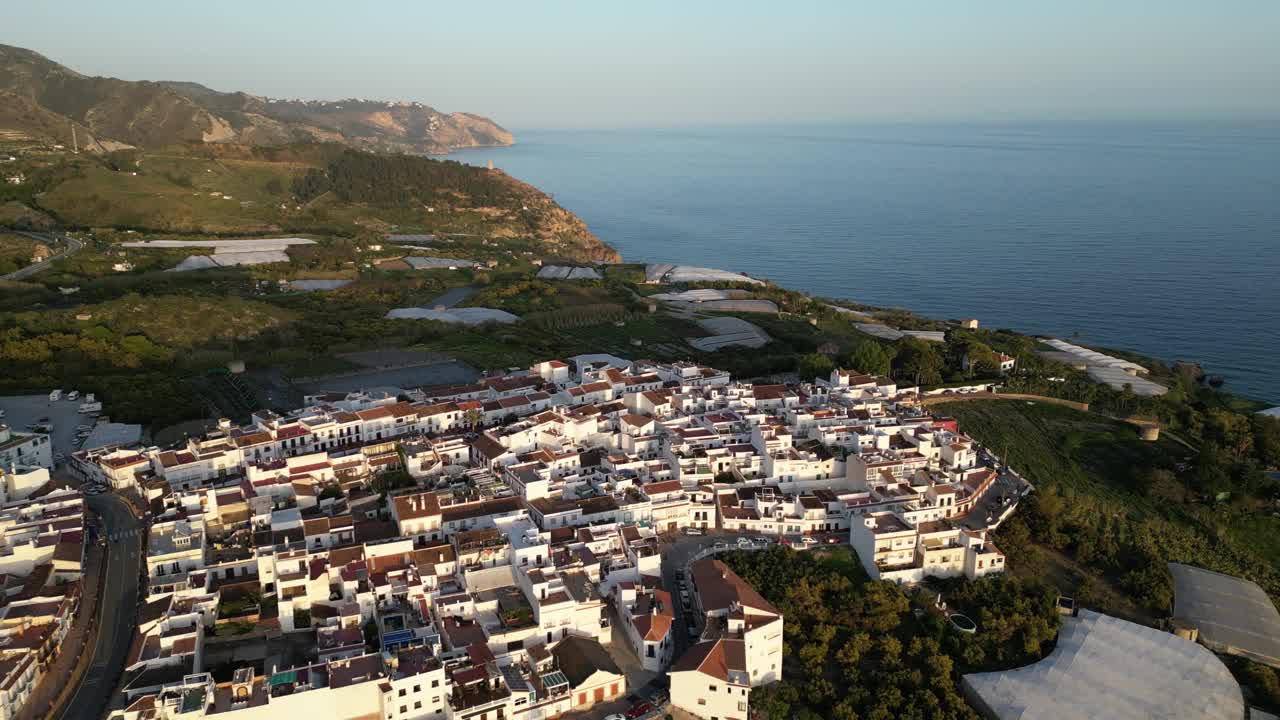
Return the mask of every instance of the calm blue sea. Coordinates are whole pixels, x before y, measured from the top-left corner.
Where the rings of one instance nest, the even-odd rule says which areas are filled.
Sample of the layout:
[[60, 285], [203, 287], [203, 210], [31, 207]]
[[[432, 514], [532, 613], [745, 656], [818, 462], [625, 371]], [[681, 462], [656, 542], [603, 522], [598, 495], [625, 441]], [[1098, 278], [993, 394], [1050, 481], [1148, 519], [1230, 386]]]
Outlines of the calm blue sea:
[[934, 317], [977, 316], [985, 326], [1066, 336], [1078, 332], [1082, 342], [1140, 351], [1160, 358], [1198, 360], [1237, 392], [1280, 403], [1280, 123], [1127, 125], [874, 125], [594, 131], [518, 131], [516, 147], [459, 152], [456, 160], [494, 164], [552, 194], [630, 261], [668, 261], [744, 271], [796, 289], [883, 306], [903, 307]]

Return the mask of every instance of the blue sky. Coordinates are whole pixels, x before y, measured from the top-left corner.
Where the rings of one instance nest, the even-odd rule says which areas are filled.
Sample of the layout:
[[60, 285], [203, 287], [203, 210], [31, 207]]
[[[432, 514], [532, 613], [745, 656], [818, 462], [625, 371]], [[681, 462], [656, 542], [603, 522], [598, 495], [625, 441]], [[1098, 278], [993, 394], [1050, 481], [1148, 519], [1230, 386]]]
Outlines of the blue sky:
[[276, 97], [401, 99], [484, 114], [512, 128], [665, 126], [797, 122], [995, 120], [1242, 116], [1280, 116], [1280, 3], [1275, 0], [979, 0], [732, 2], [485, 2], [273, 0], [13, 2], [7, 10], [0, 42], [31, 48], [84, 73], [134, 79], [178, 79]]

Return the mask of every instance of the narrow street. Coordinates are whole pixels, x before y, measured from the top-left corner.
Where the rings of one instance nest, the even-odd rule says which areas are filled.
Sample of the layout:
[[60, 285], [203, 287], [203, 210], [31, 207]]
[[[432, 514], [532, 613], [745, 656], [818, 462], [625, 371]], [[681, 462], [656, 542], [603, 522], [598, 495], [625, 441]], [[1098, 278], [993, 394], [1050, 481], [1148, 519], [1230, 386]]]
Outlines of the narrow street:
[[135, 626], [141, 559], [140, 537], [143, 527], [126, 501], [113, 494], [109, 493], [85, 499], [103, 520], [103, 534], [107, 539], [102, 590], [98, 604], [97, 633], [89, 669], [82, 676], [78, 686], [70, 695], [70, 700], [50, 716], [64, 720], [99, 720], [106, 715], [125, 664]]

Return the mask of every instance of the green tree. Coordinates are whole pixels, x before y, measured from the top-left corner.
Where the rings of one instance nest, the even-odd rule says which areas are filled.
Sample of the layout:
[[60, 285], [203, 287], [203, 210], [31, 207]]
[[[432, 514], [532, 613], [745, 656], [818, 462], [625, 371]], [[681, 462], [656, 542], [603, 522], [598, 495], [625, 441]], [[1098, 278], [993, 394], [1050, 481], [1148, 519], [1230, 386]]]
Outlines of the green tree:
[[882, 343], [872, 340], [865, 340], [858, 343], [853, 349], [847, 359], [847, 365], [858, 372], [875, 375], [887, 375], [891, 370], [892, 354]]
[[898, 342], [898, 352], [892, 364], [898, 376], [910, 379], [914, 385], [936, 384], [942, 381], [942, 370], [946, 366], [942, 356], [930, 342], [919, 338], [909, 337]]
[[817, 378], [828, 378], [835, 365], [829, 356], [818, 353], [811, 353], [803, 356], [798, 360], [798, 371], [801, 381], [810, 382]]

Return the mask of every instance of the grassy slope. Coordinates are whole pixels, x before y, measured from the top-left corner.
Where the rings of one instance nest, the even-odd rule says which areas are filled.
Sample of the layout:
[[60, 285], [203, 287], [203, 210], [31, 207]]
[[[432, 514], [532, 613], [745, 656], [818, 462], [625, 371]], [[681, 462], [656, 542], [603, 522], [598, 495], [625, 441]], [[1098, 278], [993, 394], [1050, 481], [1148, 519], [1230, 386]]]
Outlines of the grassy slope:
[[0, 275], [7, 274], [28, 265], [36, 248], [42, 244], [25, 237], [14, 234], [0, 232]]
[[[1152, 520], [1161, 533], [1168, 559], [1204, 565], [1219, 571], [1247, 576], [1269, 589], [1275, 587], [1275, 570], [1280, 570], [1279, 521], [1270, 516], [1242, 514], [1229, 508], [1200, 505], [1169, 505], [1143, 495], [1133, 487], [1134, 475], [1147, 467], [1167, 468], [1188, 457], [1189, 451], [1174, 440], [1162, 437], [1157, 443], [1145, 443], [1124, 423], [1063, 407], [1018, 401], [972, 401], [935, 406], [936, 411], [957, 417], [961, 427], [999, 454], [1007, 453], [1008, 463], [1026, 476], [1041, 491], [1053, 489], [1068, 499], [1075, 494], [1127, 515]], [[1064, 576], [1089, 574], [1089, 568], [1049, 551], [1049, 571]]]
[[1007, 462], [1039, 488], [1057, 487], [1109, 498], [1146, 510], [1153, 509], [1148, 500], [1132, 492], [1133, 468], [1145, 465], [1168, 467], [1186, 454], [1186, 449], [1171, 439], [1163, 438], [1155, 443], [1142, 442], [1133, 427], [1120, 421], [1055, 405], [1010, 400], [946, 403], [934, 407], [935, 412], [956, 417], [962, 429], [977, 438], [999, 455], [1007, 455]]
[[[149, 228], [159, 230], [221, 233], [234, 232], [265, 232], [278, 230], [291, 219], [288, 212], [279, 208], [280, 197], [266, 192], [266, 183], [275, 178], [287, 189], [294, 167], [274, 163], [222, 162], [160, 154], [144, 155], [137, 175], [114, 171], [98, 165], [85, 165], [79, 177], [61, 183], [40, 198], [42, 206], [54, 212], [66, 222], [75, 225]], [[232, 196], [231, 200], [213, 196], [213, 191]]]
[[[140, 334], [161, 345], [176, 348], [193, 348], [210, 342], [255, 336], [267, 329], [291, 322], [295, 316], [288, 311], [267, 304], [234, 297], [133, 296], [71, 310], [42, 313], [40, 318], [19, 318], [26, 324], [40, 324], [74, 330], [82, 327], [103, 326], [119, 337]], [[88, 314], [92, 317], [84, 322], [74, 319], [77, 314]]]

